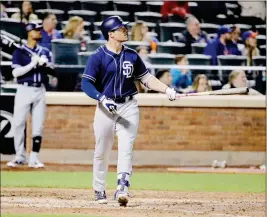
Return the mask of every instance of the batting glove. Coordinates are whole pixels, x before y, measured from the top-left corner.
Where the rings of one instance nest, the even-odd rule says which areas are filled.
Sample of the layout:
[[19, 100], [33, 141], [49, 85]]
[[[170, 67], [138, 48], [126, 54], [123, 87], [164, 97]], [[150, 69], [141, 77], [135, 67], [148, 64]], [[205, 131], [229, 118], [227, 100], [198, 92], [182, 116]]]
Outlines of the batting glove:
[[173, 88], [170, 88], [168, 87], [165, 92], [168, 97], [170, 101], [174, 101], [176, 99], [177, 93]]
[[116, 114], [117, 110], [117, 106], [115, 102], [112, 100], [105, 97], [107, 96], [102, 96], [100, 99], [100, 101], [104, 107], [108, 112], [112, 114]]
[[42, 55], [39, 59], [38, 64], [39, 66], [43, 66], [47, 64], [48, 62], [48, 58], [44, 55]]
[[35, 67], [38, 63], [40, 58], [38, 55], [37, 55], [33, 55], [31, 58], [31, 64], [32, 62]]

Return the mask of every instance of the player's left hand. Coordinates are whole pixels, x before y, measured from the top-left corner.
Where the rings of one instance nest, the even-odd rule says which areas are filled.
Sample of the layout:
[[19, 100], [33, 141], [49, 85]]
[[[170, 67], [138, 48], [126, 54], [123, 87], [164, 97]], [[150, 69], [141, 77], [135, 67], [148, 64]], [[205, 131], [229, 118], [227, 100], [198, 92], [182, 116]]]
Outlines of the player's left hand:
[[176, 99], [177, 95], [177, 92], [173, 89], [175, 88], [172, 88], [168, 87], [165, 92], [168, 97], [170, 101], [174, 101]]
[[106, 98], [106, 96], [102, 96], [100, 99], [100, 101], [104, 107], [108, 112], [112, 114], [116, 114], [117, 110], [117, 104], [111, 99]]
[[45, 66], [48, 62], [48, 58], [44, 55], [42, 55], [39, 60], [38, 63], [39, 66]]

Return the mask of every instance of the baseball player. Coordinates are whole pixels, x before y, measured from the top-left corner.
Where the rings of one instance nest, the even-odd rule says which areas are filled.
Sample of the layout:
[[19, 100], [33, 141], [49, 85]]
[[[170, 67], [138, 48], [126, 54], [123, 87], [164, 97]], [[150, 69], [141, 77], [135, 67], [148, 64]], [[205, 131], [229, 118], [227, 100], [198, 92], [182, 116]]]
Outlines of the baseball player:
[[95, 149], [93, 163], [93, 187], [95, 195], [95, 200], [100, 203], [107, 203], [107, 199], [105, 191], [105, 184], [109, 157], [111, 150], [115, 133], [118, 135], [118, 151], [117, 174], [117, 190], [114, 197], [120, 205], [126, 206], [129, 199], [128, 191], [130, 184], [130, 176], [132, 172], [132, 158], [133, 146], [137, 133], [139, 121], [139, 111], [137, 101], [134, 96], [138, 93], [134, 83], [135, 79], [139, 79], [143, 84], [149, 88], [159, 92], [166, 93], [170, 100], [176, 100], [176, 92], [161, 82], [149, 73], [139, 55], [133, 50], [121, 44], [128, 40], [127, 30], [126, 25], [119, 16], [111, 16], [104, 20], [101, 26], [101, 30], [103, 35], [108, 42], [104, 45], [100, 46], [88, 59], [87, 65], [82, 76], [82, 90], [90, 97], [98, 101], [93, 124], [95, 139]]
[[40, 168], [45, 166], [38, 160], [37, 156], [40, 150], [42, 139], [42, 131], [45, 112], [45, 93], [46, 91], [45, 86], [48, 82], [48, 78], [47, 73], [53, 73], [51, 61], [51, 52], [46, 48], [37, 45], [37, 42], [40, 37], [40, 31], [42, 27], [34, 23], [30, 23], [26, 25], [27, 39], [27, 44], [22, 46], [14, 51], [12, 61], [13, 75], [17, 80], [18, 86], [17, 91], [15, 96], [14, 109], [13, 124], [12, 124], [14, 135], [14, 142], [16, 154], [15, 159], [7, 163], [7, 166], [12, 167], [17, 167], [18, 165], [25, 164], [26, 160], [24, 144], [24, 139], [25, 123], [29, 112], [31, 113], [32, 119], [32, 150], [29, 157], [28, 166], [32, 168]]

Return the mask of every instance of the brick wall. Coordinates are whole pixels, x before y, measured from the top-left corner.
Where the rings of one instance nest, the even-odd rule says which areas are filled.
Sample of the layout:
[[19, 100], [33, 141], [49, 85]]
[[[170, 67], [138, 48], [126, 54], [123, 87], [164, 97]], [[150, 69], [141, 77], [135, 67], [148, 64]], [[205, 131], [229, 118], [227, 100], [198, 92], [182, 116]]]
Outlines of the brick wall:
[[[255, 108], [194, 108], [172, 107], [140, 107], [140, 121], [139, 132], [135, 144], [135, 150], [216, 150], [249, 151], [265, 151], [265, 118], [265, 109]], [[67, 148], [80, 149], [93, 149], [94, 143], [93, 129], [92, 125], [94, 114], [95, 106], [80, 106], [70, 105], [66, 106], [58, 105], [47, 105], [46, 119], [44, 125], [42, 148], [69, 149]], [[31, 127], [29, 123], [27, 130], [28, 135], [27, 144], [31, 144]]]

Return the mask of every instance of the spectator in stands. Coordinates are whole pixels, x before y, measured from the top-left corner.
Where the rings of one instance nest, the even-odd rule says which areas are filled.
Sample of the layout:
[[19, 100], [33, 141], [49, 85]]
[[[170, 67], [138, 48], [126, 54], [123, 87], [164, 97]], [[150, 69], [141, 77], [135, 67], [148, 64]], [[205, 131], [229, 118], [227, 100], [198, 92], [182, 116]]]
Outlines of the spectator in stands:
[[212, 63], [213, 65], [217, 65], [217, 56], [220, 55], [227, 55], [231, 54], [226, 46], [228, 41], [230, 40], [230, 29], [224, 26], [220, 26], [217, 33], [218, 36], [214, 39], [209, 41], [207, 45], [204, 49], [203, 54], [208, 55], [210, 55], [212, 58]]
[[242, 55], [245, 56], [247, 56], [248, 60], [247, 61], [247, 65], [250, 66], [252, 65], [252, 57], [255, 56], [259, 56], [260, 54], [259, 49], [257, 47], [257, 42], [256, 38], [257, 34], [256, 32], [248, 31], [247, 31], [242, 34], [242, 39], [245, 45], [242, 51]]
[[[172, 80], [170, 73], [167, 69], [162, 69], [164, 70], [158, 70], [160, 71], [156, 72], [156, 78], [165, 84], [170, 87], [171, 85], [171, 78]], [[158, 92], [151, 90], [146, 91], [149, 93], [158, 93]]]
[[[247, 87], [247, 78], [245, 72], [243, 71], [234, 70], [229, 74], [228, 83], [226, 84], [222, 87], [223, 89], [236, 88]], [[249, 95], [262, 95], [259, 92], [251, 88], [249, 90]]]
[[191, 89], [190, 93], [194, 93], [210, 91], [212, 90], [211, 86], [209, 84], [207, 76], [204, 74], [198, 74], [194, 79]]
[[179, 19], [184, 20], [189, 13], [189, 9], [188, 2], [186, 1], [169, 1], [165, 0], [162, 5], [161, 8], [160, 12], [162, 15], [163, 22], [167, 22], [168, 20], [168, 15], [173, 15], [177, 17], [179, 21]]
[[86, 43], [84, 33], [84, 22], [83, 18], [82, 18], [78, 16], [72, 16], [68, 21], [63, 31], [64, 38], [69, 39], [73, 39], [80, 40], [81, 44], [81, 46], [80, 50], [82, 51], [86, 51]]
[[5, 7], [1, 2], [0, 4], [0, 8], [1, 6], [0, 11], [0, 18], [8, 18], [8, 16], [6, 12], [5, 11]]
[[202, 31], [201, 32], [199, 21], [196, 17], [192, 16], [189, 16], [186, 20], [186, 24], [187, 28], [188, 29], [183, 32], [183, 39], [181, 42], [185, 43], [186, 47], [185, 48], [186, 54], [188, 54], [192, 53], [191, 43], [207, 43], [208, 41], [208, 35], [206, 32]]
[[22, 4], [21, 9], [22, 7], [22, 15], [21, 12], [16, 13], [12, 14], [11, 18], [13, 18], [19, 20], [19, 21], [22, 20], [22, 22], [26, 23], [31, 22], [37, 21], [38, 20], [38, 16], [37, 15], [33, 13], [32, 5], [30, 1], [23, 1]]
[[138, 46], [136, 49], [137, 52], [143, 61], [146, 66], [150, 72], [151, 74], [155, 75], [155, 71], [154, 69], [150, 69], [150, 67], [148, 67], [152, 64], [149, 62], [148, 55], [149, 52], [148, 49], [146, 46]]
[[144, 41], [149, 43], [150, 44], [151, 52], [156, 52], [157, 42], [158, 44], [158, 39], [150, 34], [149, 35], [149, 30], [146, 23], [142, 21], [137, 21], [135, 25], [132, 28], [131, 40], [134, 41]]
[[47, 13], [44, 15], [43, 24], [43, 28], [41, 31], [41, 39], [39, 43], [40, 45], [49, 49], [50, 51], [51, 49], [51, 41], [54, 39], [58, 39], [62, 38], [62, 36], [59, 31], [55, 29], [55, 28], [57, 24], [57, 19], [55, 14], [51, 13]]
[[[181, 89], [184, 89], [189, 87], [192, 83], [191, 73], [190, 70], [186, 69], [173, 68], [170, 70], [171, 80], [171, 86], [174, 88], [178, 91]], [[188, 61], [185, 55], [177, 55], [175, 58], [175, 64], [180, 65], [188, 65]]]
[[241, 53], [238, 47], [238, 42], [240, 35], [241, 32], [239, 27], [237, 25], [233, 25], [235, 26], [231, 27], [230, 38], [229, 42], [227, 44], [227, 48], [230, 54], [237, 55], [241, 55]]

